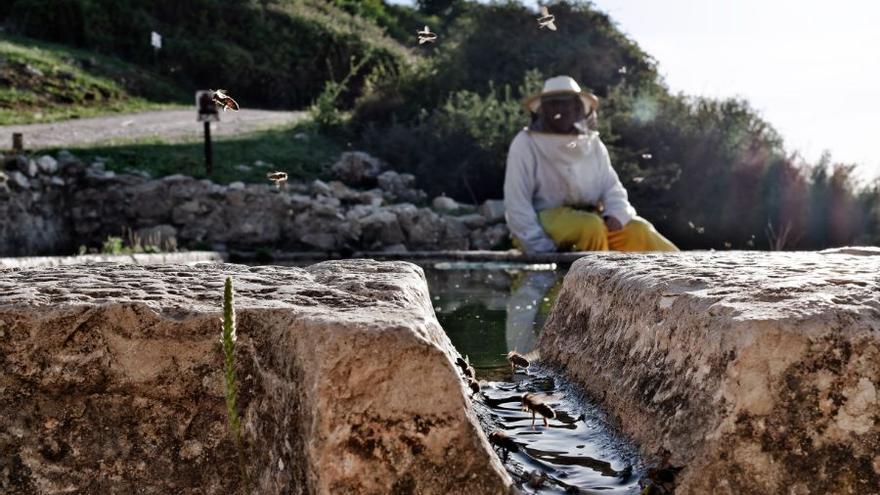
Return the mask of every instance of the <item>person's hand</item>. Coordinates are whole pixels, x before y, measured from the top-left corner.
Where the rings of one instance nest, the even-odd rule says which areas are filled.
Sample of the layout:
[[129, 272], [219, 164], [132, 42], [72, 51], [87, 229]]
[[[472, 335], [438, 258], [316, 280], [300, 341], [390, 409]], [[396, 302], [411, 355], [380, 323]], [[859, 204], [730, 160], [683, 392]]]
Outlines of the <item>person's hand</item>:
[[611, 216], [606, 216], [604, 218], [607, 229], [611, 232], [622, 230], [623, 226], [620, 221], [615, 218]]

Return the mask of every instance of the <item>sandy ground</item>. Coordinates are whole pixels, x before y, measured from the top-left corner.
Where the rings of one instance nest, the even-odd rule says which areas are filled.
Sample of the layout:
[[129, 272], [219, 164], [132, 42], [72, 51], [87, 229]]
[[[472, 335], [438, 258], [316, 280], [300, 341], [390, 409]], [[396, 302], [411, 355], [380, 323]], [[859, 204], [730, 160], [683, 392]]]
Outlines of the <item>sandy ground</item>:
[[[110, 142], [160, 138], [168, 142], [178, 142], [202, 138], [203, 124], [196, 121], [196, 113], [193, 109], [157, 111], [64, 121], [52, 123], [8, 126], [0, 126], [0, 148], [11, 148], [13, 132], [24, 133], [24, 147], [29, 150]], [[307, 114], [301, 111], [273, 111], [244, 109], [237, 112], [220, 112], [221, 122], [211, 124], [212, 136], [234, 135], [295, 122]]]

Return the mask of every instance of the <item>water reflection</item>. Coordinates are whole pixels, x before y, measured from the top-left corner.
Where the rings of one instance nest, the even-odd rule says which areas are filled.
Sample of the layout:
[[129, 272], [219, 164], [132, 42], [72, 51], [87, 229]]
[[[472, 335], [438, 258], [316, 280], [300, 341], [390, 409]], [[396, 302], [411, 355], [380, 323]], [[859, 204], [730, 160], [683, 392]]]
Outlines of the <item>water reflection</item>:
[[[490, 270], [450, 263], [425, 270], [438, 319], [461, 354], [468, 356], [481, 382], [481, 394], [475, 397], [474, 406], [486, 434], [496, 430], [503, 431], [516, 446], [515, 451], [499, 451], [506, 467], [524, 493], [638, 493], [638, 478], [641, 468], [634, 449], [608, 429], [601, 411], [582, 399], [575, 388], [537, 365], [513, 374], [505, 356], [511, 350], [526, 354], [534, 350], [542, 327], [562, 282], [565, 273], [560, 270], [520, 270], [513, 266]], [[520, 399], [524, 393], [534, 393], [554, 409], [556, 415], [545, 428], [539, 417], [533, 429], [531, 413], [522, 411]]]
[[549, 311], [555, 293], [561, 283], [565, 273], [561, 270], [552, 270], [553, 265], [538, 265], [543, 271], [532, 270], [498, 269], [489, 270], [459, 269], [461, 265], [454, 265], [454, 269], [449, 269], [449, 263], [438, 269], [426, 268], [425, 272], [438, 319], [460, 353], [469, 357], [480, 378], [490, 379], [503, 377], [509, 369], [505, 356], [511, 350], [526, 354], [535, 348], [540, 329]]
[[561, 282], [562, 276], [561, 272], [553, 271], [528, 271], [519, 273], [519, 277], [514, 279], [506, 309], [505, 336], [508, 350], [513, 350], [523, 353], [528, 353], [536, 348], [538, 332], [542, 327], [550, 306], [550, 291], [556, 284]]

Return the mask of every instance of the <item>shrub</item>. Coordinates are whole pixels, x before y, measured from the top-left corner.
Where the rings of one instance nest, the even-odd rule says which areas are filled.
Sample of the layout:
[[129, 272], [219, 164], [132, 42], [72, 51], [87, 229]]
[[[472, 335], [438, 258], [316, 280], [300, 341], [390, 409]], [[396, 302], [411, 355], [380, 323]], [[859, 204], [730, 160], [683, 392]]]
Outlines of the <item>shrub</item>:
[[483, 95], [466, 90], [453, 93], [440, 107], [431, 112], [422, 111], [414, 124], [395, 122], [387, 126], [371, 126], [366, 132], [365, 141], [381, 151], [383, 157], [397, 165], [398, 169], [412, 173], [419, 179], [419, 186], [433, 195], [445, 194], [462, 201], [479, 202], [484, 198], [501, 198], [507, 149], [513, 136], [525, 125], [528, 118], [521, 105], [522, 95], [534, 91], [541, 83], [541, 76], [535, 71], [528, 73], [516, 90], [507, 85], [500, 88], [491, 87], [489, 94]]

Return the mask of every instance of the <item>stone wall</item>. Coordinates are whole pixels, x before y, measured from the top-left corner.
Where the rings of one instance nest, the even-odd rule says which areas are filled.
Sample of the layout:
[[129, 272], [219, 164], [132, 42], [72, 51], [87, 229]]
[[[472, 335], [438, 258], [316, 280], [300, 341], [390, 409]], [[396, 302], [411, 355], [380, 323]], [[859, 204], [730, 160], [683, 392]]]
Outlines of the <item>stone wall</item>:
[[[408, 263], [382, 263], [362, 260], [320, 263], [306, 268], [258, 267], [216, 264], [193, 267], [179, 265], [143, 266], [115, 264], [0, 271], [0, 423], [0, 493], [308, 493], [435, 494], [458, 493], [508, 493], [510, 482], [477, 425], [464, 386], [453, 364], [457, 355], [435, 318], [421, 269]], [[242, 488], [238, 456], [227, 427], [219, 321], [224, 277], [234, 277], [238, 319], [236, 359], [245, 450], [243, 464], [251, 481], [250, 491]]]
[[591, 255], [574, 262], [538, 343], [543, 359], [575, 380], [603, 405], [619, 428], [640, 444], [645, 454], [659, 461], [668, 450], [669, 464], [686, 468], [678, 475], [679, 494], [789, 494], [880, 493], [880, 258], [878, 250], [854, 250], [862, 256], [838, 253], [759, 253], [751, 252]]
[[61, 152], [57, 160], [49, 155], [33, 159], [17, 155], [3, 159], [6, 170], [0, 172], [0, 194], [4, 214], [0, 220], [0, 256], [12, 256], [72, 253], [79, 245], [100, 246], [107, 236], [119, 236], [127, 228], [143, 239], [153, 237], [174, 238], [179, 246], [191, 249], [238, 250], [305, 250], [326, 252], [431, 250], [444, 249], [489, 249], [504, 243], [508, 236], [501, 201], [488, 201], [479, 207], [459, 204], [449, 198], [437, 197], [427, 207], [425, 193], [415, 188], [414, 176], [382, 170], [383, 164], [361, 152], [344, 153], [333, 169], [335, 175], [348, 181], [290, 183], [278, 188], [270, 184], [246, 184], [239, 182], [224, 185], [180, 175], [154, 179], [138, 171], [122, 174], [107, 171], [102, 163], [84, 164], [69, 153]]

